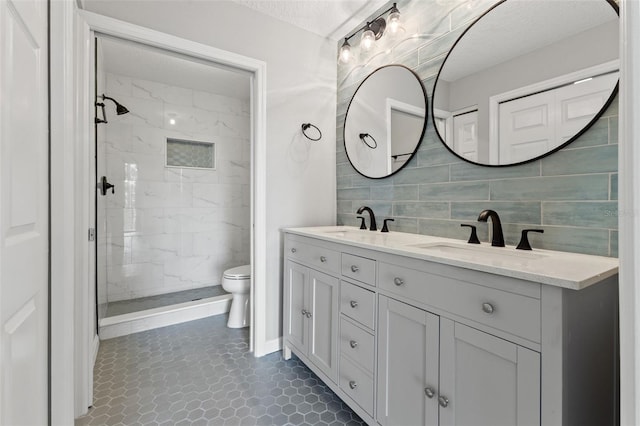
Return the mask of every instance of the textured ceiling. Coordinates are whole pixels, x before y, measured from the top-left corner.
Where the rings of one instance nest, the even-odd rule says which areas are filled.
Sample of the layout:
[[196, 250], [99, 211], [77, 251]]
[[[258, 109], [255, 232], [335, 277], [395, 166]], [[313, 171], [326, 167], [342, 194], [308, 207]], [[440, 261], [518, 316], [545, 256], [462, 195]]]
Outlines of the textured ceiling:
[[389, 2], [386, 0], [231, 0], [236, 3], [291, 24], [324, 37], [336, 40], [343, 37], [379, 8]]

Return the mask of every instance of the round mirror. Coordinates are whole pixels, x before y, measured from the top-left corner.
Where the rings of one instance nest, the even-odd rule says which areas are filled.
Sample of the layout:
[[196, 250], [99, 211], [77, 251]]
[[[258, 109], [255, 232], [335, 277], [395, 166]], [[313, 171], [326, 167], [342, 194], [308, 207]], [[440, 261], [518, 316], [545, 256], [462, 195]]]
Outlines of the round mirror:
[[534, 160], [562, 148], [587, 130], [611, 102], [617, 92], [619, 62], [618, 35], [619, 21], [617, 4], [606, 0], [557, 0], [551, 1], [503, 0], [475, 21], [458, 39], [442, 64], [435, 85], [432, 100], [432, 115], [437, 132], [444, 144], [456, 155], [472, 163], [491, 166], [514, 165]]
[[397, 172], [412, 158], [422, 139], [427, 122], [427, 96], [421, 81], [413, 71], [401, 65], [388, 65], [378, 69], [365, 78], [354, 94], [347, 109], [344, 126], [344, 141], [346, 154], [350, 162], [357, 172], [369, 178], [384, 178]]

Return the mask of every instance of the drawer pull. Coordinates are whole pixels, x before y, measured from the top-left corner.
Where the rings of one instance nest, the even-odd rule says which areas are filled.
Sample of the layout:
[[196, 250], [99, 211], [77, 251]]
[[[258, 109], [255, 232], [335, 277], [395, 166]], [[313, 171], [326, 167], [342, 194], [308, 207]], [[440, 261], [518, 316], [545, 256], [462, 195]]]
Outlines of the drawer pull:
[[305, 310], [307, 309], [302, 309], [301, 313], [303, 316], [307, 316], [308, 314], [309, 313]]
[[306, 316], [307, 318], [311, 318], [312, 317], [312, 313], [308, 311], [307, 310]]
[[394, 283], [396, 286], [400, 286], [404, 284], [404, 280], [398, 277], [395, 277], [394, 279]]
[[297, 249], [296, 251], [296, 248], [291, 248], [291, 252], [294, 253], [296, 253]]
[[352, 265], [351, 267], [351, 271], [354, 273], [358, 272], [359, 271], [359, 267], [355, 265]]
[[351, 348], [355, 348], [354, 349], [358, 346], [358, 342], [354, 340], [350, 340], [350, 344]]
[[490, 314], [492, 314], [494, 311], [495, 310], [492, 304], [488, 303], [483, 303], [482, 305], [482, 309], [485, 313]]
[[355, 381], [349, 381], [349, 387], [352, 389], [356, 389], [357, 387], [357, 382]]
[[438, 399], [439, 405], [444, 408], [445, 408], [448, 406], [449, 402], [448, 398], [444, 396], [439, 396]]
[[424, 390], [426, 396], [430, 399], [434, 398], [435, 392], [432, 388], [428, 387], [427, 386]]
[[328, 260], [327, 259], [325, 256], [321, 256], [320, 259], [321, 262], [324, 263]]
[[358, 306], [358, 302], [354, 300], [350, 301], [350, 304], [351, 308], [356, 308]]

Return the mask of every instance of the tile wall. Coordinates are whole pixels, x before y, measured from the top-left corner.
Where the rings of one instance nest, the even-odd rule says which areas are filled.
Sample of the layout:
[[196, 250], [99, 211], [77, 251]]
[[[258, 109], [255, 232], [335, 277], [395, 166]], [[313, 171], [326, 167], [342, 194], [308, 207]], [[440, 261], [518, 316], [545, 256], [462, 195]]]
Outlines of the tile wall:
[[[104, 147], [109, 181], [115, 184], [115, 193], [106, 195], [108, 301], [122, 300], [220, 284], [223, 271], [228, 268], [249, 263], [250, 245], [250, 139], [249, 101], [107, 73], [106, 78], [106, 94], [115, 98], [130, 110], [129, 114], [117, 116], [112, 104], [107, 101], [107, 123]], [[210, 142], [216, 143], [217, 166], [215, 170], [165, 167], [166, 138]]]
[[[537, 161], [518, 166], [497, 168], [482, 167], [465, 162], [450, 153], [439, 140], [430, 118], [418, 153], [404, 169], [395, 175], [384, 179], [368, 179], [358, 174], [350, 164], [344, 151], [343, 124], [349, 101], [361, 81], [379, 66], [396, 63], [409, 67], [419, 75], [427, 91], [430, 103], [435, 78], [448, 51], [467, 26], [495, 2], [484, 0], [438, 0], [431, 2], [416, 0], [400, 0], [398, 5], [403, 17], [404, 33], [394, 37], [383, 37], [368, 54], [360, 53], [355, 45], [352, 50], [356, 57], [348, 64], [338, 63], [337, 148], [337, 224], [358, 225], [355, 210], [362, 205], [371, 206], [379, 218], [393, 217], [392, 230], [462, 239], [468, 237], [468, 230], [460, 228], [460, 223], [474, 223], [480, 211], [488, 208], [496, 210], [501, 216], [507, 244], [516, 245], [522, 228], [542, 228], [546, 233], [529, 236], [533, 247], [607, 256], [617, 256], [617, 181], [618, 103], [616, 99], [595, 125], [565, 149]], [[480, 240], [487, 241], [489, 232], [487, 224], [478, 224]]]

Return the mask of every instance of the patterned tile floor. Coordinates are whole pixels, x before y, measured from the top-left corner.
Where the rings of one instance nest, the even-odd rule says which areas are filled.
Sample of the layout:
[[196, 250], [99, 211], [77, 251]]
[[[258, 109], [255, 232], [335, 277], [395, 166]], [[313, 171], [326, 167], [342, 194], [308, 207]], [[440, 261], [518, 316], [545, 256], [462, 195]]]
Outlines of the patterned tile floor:
[[255, 359], [248, 349], [248, 329], [230, 329], [226, 327], [227, 315], [218, 316], [102, 341], [95, 368], [94, 405], [87, 415], [76, 420], [76, 426], [95, 425], [259, 425], [363, 425], [362, 420], [354, 413], [313, 373], [295, 357], [286, 362], [279, 352]]
[[108, 303], [106, 316], [110, 317], [160, 307], [206, 298], [227, 294], [221, 285], [193, 289], [165, 294]]

